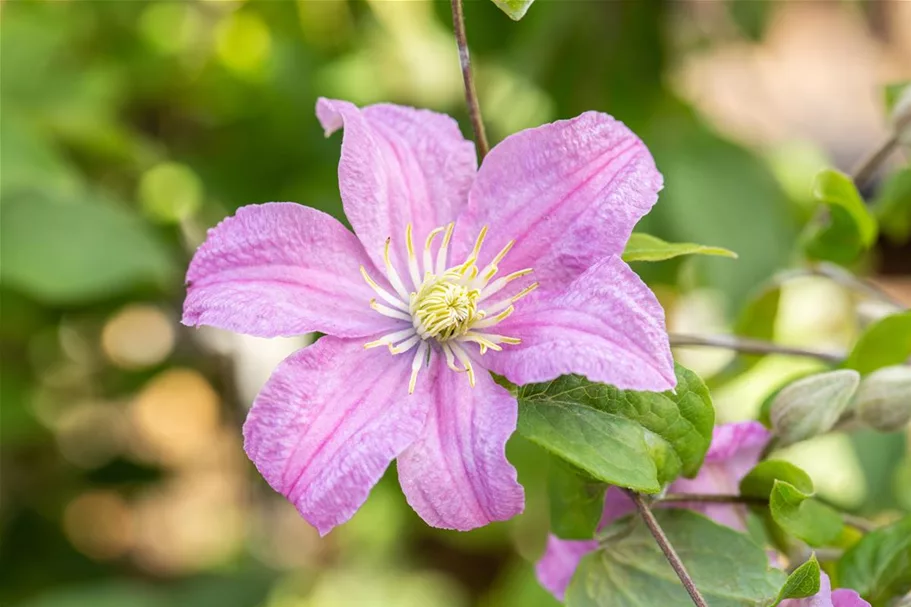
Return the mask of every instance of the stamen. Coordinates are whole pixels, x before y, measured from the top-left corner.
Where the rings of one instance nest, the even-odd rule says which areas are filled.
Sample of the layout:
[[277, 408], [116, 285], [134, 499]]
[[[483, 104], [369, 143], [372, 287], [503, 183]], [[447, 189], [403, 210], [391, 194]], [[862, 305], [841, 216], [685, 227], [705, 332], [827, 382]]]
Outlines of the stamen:
[[446, 226], [446, 230], [437, 257], [437, 263], [436, 274], [441, 275], [445, 272], [446, 268], [447, 255], [449, 243], [450, 243], [454, 228], [454, 222], [452, 222]]
[[[492, 317], [484, 319], [473, 324], [472, 329], [481, 329], [490, 327], [500, 323], [513, 313], [515, 309], [514, 306], [510, 305], [506, 309]], [[484, 312], [489, 314], [489, 310]]]
[[515, 240], [510, 240], [504, 247], [493, 259], [480, 273], [481, 279], [485, 285], [498, 271], [498, 265], [515, 244]]
[[442, 227], [438, 227], [430, 232], [427, 237], [423, 254], [423, 262], [425, 274], [428, 273], [433, 274], [434, 270], [432, 256], [432, 243], [436, 236], [446, 229]]
[[408, 290], [405, 287], [393, 265], [390, 258], [390, 248], [391, 238], [387, 238], [384, 249], [384, 261], [388, 278], [390, 283], [393, 287], [397, 294], [401, 297], [404, 302], [409, 300]]
[[391, 344], [414, 335], [416, 331], [412, 326], [407, 329], [388, 334], [374, 341], [365, 344], [363, 348], [368, 349]]
[[406, 313], [409, 312], [408, 305], [389, 293], [375, 282], [369, 275], [363, 265], [360, 267], [360, 271], [363, 277], [368, 284], [383, 300]]
[[450, 347], [456, 358], [461, 362], [468, 374], [469, 383], [471, 387], [475, 387], [475, 376], [470, 358], [464, 350], [456, 343], [450, 343]]
[[407, 321], [411, 321], [411, 316], [403, 312], [398, 311], [378, 303], [375, 299], [370, 299], [370, 307], [381, 314], [388, 317]]
[[406, 227], [406, 244], [408, 256], [408, 265], [409, 271], [415, 290], [419, 289], [422, 283], [418, 263], [413, 244], [413, 233], [412, 224], [408, 223]]
[[517, 279], [532, 273], [534, 269], [529, 268], [520, 270], [498, 279], [486, 286], [481, 293], [481, 300], [483, 300], [498, 292], [511, 282]]
[[419, 346], [412, 362], [412, 368], [408, 393], [413, 395], [416, 385], [417, 377], [429, 347], [426, 341], [423, 341]]
[[489, 349], [496, 351], [500, 351], [503, 349], [493, 341], [487, 338], [487, 336], [482, 334], [471, 332], [469, 332], [459, 338], [459, 342], [473, 342], [479, 344], [480, 348], [480, 353], [483, 355]]
[[456, 366], [453, 352], [449, 343], [441, 343], [441, 349], [443, 350], [445, 357], [447, 366], [452, 370], [456, 372], [462, 372], [466, 371]]
[[[389, 346], [389, 350], [393, 355], [400, 354], [406, 352], [416, 345], [421, 339], [419, 335], [414, 335], [414, 336], [397, 345], [394, 346], [390, 344]], [[421, 343], [427, 343], [422, 341]]]

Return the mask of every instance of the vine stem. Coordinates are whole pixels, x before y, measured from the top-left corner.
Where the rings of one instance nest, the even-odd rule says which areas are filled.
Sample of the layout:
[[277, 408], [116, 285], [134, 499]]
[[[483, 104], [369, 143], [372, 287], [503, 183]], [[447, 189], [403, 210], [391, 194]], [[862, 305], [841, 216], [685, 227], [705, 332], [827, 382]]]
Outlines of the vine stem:
[[747, 354], [782, 354], [814, 358], [831, 363], [841, 363], [845, 357], [844, 353], [832, 351], [812, 350], [790, 346], [786, 346], [764, 341], [730, 335], [720, 335], [702, 336], [686, 334], [673, 333], [669, 335], [671, 347], [710, 347], [728, 349]]
[[475, 86], [471, 65], [466, 33], [463, 6], [463, 0], [451, 0], [454, 33], [458, 47], [464, 86], [466, 102], [475, 138], [479, 160], [483, 161], [489, 150], [489, 147], [482, 118], [480, 106]]
[[694, 604], [698, 607], [708, 607], [707, 603], [697, 588], [693, 580], [686, 569], [645, 500], [640, 494], [632, 491], [626, 491], [637, 507], [640, 515], [671, 566], [690, 596]]
[[858, 189], [863, 189], [872, 178], [883, 163], [889, 156], [898, 142], [897, 134], [893, 132], [889, 137], [882, 141], [878, 147], [862, 159], [852, 173], [852, 177]]
[[855, 275], [834, 264], [822, 262], [809, 267], [782, 271], [776, 275], [775, 280], [779, 283], [798, 277], [809, 276], [818, 276], [827, 278], [838, 284], [860, 293], [870, 298], [886, 303], [899, 309], [905, 309], [907, 305], [895, 298], [873, 283]]

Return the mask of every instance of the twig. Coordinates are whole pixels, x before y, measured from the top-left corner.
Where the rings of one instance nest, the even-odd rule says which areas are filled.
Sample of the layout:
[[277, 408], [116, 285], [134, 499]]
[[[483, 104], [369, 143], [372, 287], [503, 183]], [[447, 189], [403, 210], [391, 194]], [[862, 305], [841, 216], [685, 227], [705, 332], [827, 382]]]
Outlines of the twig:
[[458, 47], [465, 91], [466, 102], [474, 133], [479, 160], [483, 160], [489, 150], [489, 147], [485, 131], [471, 67], [465, 24], [462, 0], [451, 0], [454, 32]]
[[855, 275], [834, 264], [828, 263], [819, 263], [812, 266], [787, 270], [776, 275], [775, 280], [778, 284], [793, 278], [807, 276], [818, 276], [825, 277], [836, 283], [863, 294], [870, 298], [878, 300], [901, 309], [906, 309], [905, 304], [892, 296], [871, 282]]
[[878, 529], [877, 525], [873, 522], [861, 517], [845, 513], [839, 513], [846, 524], [864, 533], [869, 533]]
[[642, 496], [634, 491], [627, 491], [637, 508], [640, 515], [671, 566], [690, 596], [694, 604], [698, 607], [709, 607], [671, 544], [661, 528], [657, 520]]
[[897, 136], [894, 132], [886, 139], [873, 151], [862, 159], [852, 173], [852, 177], [858, 190], [862, 190], [875, 174], [882, 164], [889, 156], [897, 143]]
[[841, 363], [844, 359], [846, 354], [833, 351], [812, 350], [801, 348], [776, 344], [769, 342], [729, 335], [723, 335], [701, 336], [685, 334], [670, 334], [670, 346], [675, 347], [710, 347], [728, 349], [747, 354], [782, 354], [814, 358], [831, 363]]
[[674, 493], [666, 495], [659, 500], [661, 502], [690, 502], [713, 503], [732, 503], [753, 504], [768, 505], [768, 499], [741, 495], [717, 494], [702, 494]]

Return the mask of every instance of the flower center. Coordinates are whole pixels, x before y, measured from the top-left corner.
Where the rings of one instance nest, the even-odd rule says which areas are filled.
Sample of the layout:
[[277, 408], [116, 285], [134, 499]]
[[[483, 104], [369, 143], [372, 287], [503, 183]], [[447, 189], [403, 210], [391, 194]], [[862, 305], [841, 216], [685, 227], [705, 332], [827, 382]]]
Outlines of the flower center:
[[[514, 303], [537, 288], [538, 284], [533, 282], [510, 297], [495, 296], [514, 281], [531, 273], [530, 267], [493, 280], [499, 264], [514, 245], [512, 240], [496, 254], [488, 265], [480, 269], [476, 264], [487, 232], [486, 226], [482, 229], [471, 252], [463, 263], [447, 268], [447, 252], [455, 224], [451, 223], [445, 227], [435, 228], [427, 237], [421, 261], [414, 250], [411, 225], [407, 225], [405, 237], [408, 256], [408, 276], [401, 278], [390, 260], [391, 238], [386, 241], [384, 252], [386, 276], [393, 292], [389, 292], [373, 280], [362, 265], [361, 274], [385, 305], [372, 298], [369, 305], [381, 315], [409, 322], [408, 326], [365, 344], [365, 348], [387, 346], [392, 354], [401, 354], [415, 348], [409, 392], [413, 392], [419, 370], [434, 350], [443, 354], [450, 370], [467, 373], [470, 385], [475, 386], [475, 377], [471, 358], [464, 348], [471, 343], [477, 344], [481, 356], [489, 350], [502, 350], [501, 344], [519, 344], [520, 339], [489, 332], [492, 328], [514, 312]], [[434, 257], [433, 243], [441, 233], [443, 237]], [[412, 285], [405, 286], [409, 278]]]

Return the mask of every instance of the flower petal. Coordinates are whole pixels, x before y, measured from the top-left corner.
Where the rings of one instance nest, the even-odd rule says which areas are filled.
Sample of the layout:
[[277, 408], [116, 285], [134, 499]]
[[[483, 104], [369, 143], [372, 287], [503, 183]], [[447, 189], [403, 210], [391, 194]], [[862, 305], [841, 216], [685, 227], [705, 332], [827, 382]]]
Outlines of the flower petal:
[[[182, 322], [191, 326], [208, 325], [261, 337], [290, 336], [316, 331], [347, 337], [370, 335], [394, 327], [395, 322], [374, 312], [368, 304], [374, 293], [360, 275], [359, 266], [373, 267], [356, 237], [339, 222], [325, 213], [294, 203], [271, 203], [244, 207], [209, 231], [207, 239], [194, 255], [187, 274], [187, 291]], [[373, 272], [374, 278], [381, 279], [380, 272]]]
[[436, 356], [434, 361], [433, 402], [422, 436], [398, 457], [398, 469], [400, 482], [409, 504], [431, 526], [465, 531], [496, 521], [506, 520], [522, 512], [524, 505], [524, 489], [518, 484], [516, 471], [506, 458], [505, 445], [517, 424], [517, 401], [508, 391], [494, 383], [486, 371], [478, 371], [475, 388], [471, 388], [465, 375], [453, 372]]
[[598, 548], [598, 542], [594, 540], [578, 541], [560, 539], [550, 534], [544, 555], [537, 563], [535, 569], [538, 582], [559, 600], [563, 600], [565, 592], [581, 560], [584, 556]]
[[465, 206], [477, 166], [474, 145], [463, 137], [456, 122], [450, 117], [425, 110], [386, 104], [376, 105], [360, 109], [348, 102], [319, 98], [316, 108], [317, 117], [328, 135], [345, 126], [339, 170], [339, 184], [346, 215], [372, 258], [381, 268], [383, 247], [387, 238], [393, 238], [392, 256], [400, 275], [407, 276], [404, 239], [406, 226], [409, 222], [413, 224], [416, 247], [420, 248], [429, 232], [454, 220]]
[[593, 381], [612, 384], [624, 389], [660, 391], [672, 388], [676, 382], [662, 308], [653, 294], [635, 273], [618, 257], [610, 257], [595, 264], [559, 294], [546, 293], [528, 302], [522, 300], [514, 314], [496, 326], [496, 333], [521, 338], [521, 344], [486, 354], [484, 358], [490, 369], [519, 385], [550, 380], [561, 375], [574, 373], [583, 374]]
[[504, 273], [531, 267], [543, 289], [557, 289], [567, 285], [600, 259], [609, 255], [620, 255], [635, 224], [656, 202], [662, 179], [646, 146], [624, 125], [607, 114], [587, 112], [571, 120], [559, 121], [512, 135], [496, 146], [484, 160], [469, 196], [469, 204], [458, 224], [455, 258], [460, 259], [466, 254], [480, 228], [486, 224], [490, 228], [485, 247], [488, 251], [498, 251], [511, 239], [517, 242], [500, 266]]
[[270, 485], [293, 503], [305, 519], [323, 535], [337, 525], [347, 521], [362, 504], [391, 461], [421, 434], [429, 406], [428, 394], [420, 381], [415, 394], [407, 395], [412, 357], [391, 355], [384, 349], [365, 350], [360, 340], [346, 340], [328, 336], [289, 357], [277, 368], [256, 400], [244, 425], [245, 450]]

